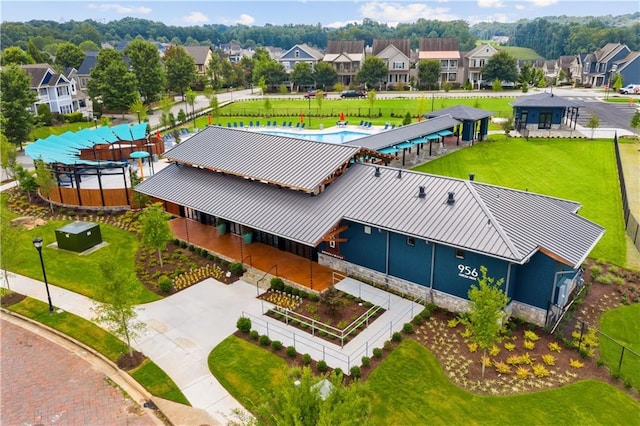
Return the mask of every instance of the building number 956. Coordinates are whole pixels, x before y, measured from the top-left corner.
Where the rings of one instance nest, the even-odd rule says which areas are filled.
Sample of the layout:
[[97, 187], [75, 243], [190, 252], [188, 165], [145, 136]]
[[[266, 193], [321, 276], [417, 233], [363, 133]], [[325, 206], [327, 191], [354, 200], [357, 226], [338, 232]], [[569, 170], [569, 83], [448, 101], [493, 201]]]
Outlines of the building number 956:
[[462, 264], [458, 264], [458, 272], [459, 270], [458, 276], [461, 277], [476, 281], [478, 276], [478, 272], [476, 268], [472, 268], [468, 266]]

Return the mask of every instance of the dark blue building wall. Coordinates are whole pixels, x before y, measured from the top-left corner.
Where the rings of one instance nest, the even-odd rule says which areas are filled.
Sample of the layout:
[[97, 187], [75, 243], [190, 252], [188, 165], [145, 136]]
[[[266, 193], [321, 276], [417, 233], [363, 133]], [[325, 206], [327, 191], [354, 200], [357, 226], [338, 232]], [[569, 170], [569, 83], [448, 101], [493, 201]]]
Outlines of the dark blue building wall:
[[369, 227], [372, 233], [368, 234], [365, 233], [365, 226], [361, 224], [347, 221], [342, 223], [348, 225], [348, 229], [340, 234], [340, 237], [348, 239], [348, 242], [340, 244], [340, 254], [344, 256], [344, 260], [382, 273], [386, 273], [387, 232], [381, 232], [375, 227]]
[[[431, 252], [434, 244], [429, 244], [426, 240], [416, 239], [409, 240], [407, 236], [394, 233], [389, 233], [389, 275], [400, 278], [425, 286], [429, 285], [431, 270]], [[413, 245], [408, 244], [413, 242]]]
[[558, 125], [562, 123], [564, 112], [564, 107], [558, 107], [554, 108], [550, 107], [515, 107], [514, 113], [515, 117], [521, 117], [521, 111], [524, 110], [528, 111], [526, 124], [539, 124], [540, 120], [540, 116], [541, 112], [551, 112], [552, 114], [551, 124]]
[[[463, 259], [456, 257], [456, 250], [450, 247], [438, 245], [435, 248], [435, 266], [434, 283], [433, 288], [443, 292], [467, 299], [468, 292], [471, 285], [477, 283], [477, 279], [480, 275], [480, 266], [485, 266], [487, 269], [487, 276], [495, 278], [496, 282], [502, 278], [506, 280], [507, 274], [508, 262], [492, 258], [475, 253], [466, 251], [463, 252], [464, 257]], [[502, 289], [505, 290], [504, 283]]]
[[623, 78], [623, 87], [629, 84], [640, 84], [640, 58], [636, 58], [632, 63], [628, 64], [625, 68], [621, 70], [621, 74]]
[[532, 256], [528, 263], [516, 266], [517, 272], [518, 280], [513, 289], [513, 299], [530, 305], [545, 309], [549, 308], [549, 302], [556, 302], [557, 292], [552, 296], [556, 271], [572, 271], [572, 274], [563, 274], [558, 276], [558, 281], [575, 275], [575, 271], [540, 252]]

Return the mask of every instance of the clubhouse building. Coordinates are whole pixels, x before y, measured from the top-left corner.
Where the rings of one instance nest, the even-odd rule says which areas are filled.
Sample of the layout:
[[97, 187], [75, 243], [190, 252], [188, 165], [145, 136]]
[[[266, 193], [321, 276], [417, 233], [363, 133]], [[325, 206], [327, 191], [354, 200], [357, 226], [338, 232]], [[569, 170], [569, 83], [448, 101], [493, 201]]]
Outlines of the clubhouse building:
[[426, 174], [387, 166], [392, 158], [389, 147], [429, 140], [427, 135], [448, 134], [459, 122], [448, 115], [388, 131], [345, 144], [333, 144], [220, 127], [209, 127], [164, 153], [170, 164], [137, 186], [135, 190], [162, 201], [167, 211], [177, 216], [184, 216], [186, 211], [197, 212], [200, 221], [213, 227], [224, 222], [229, 231], [239, 235], [251, 230], [255, 241], [294, 253], [351, 276], [365, 278], [455, 311], [466, 309], [468, 290], [478, 277], [481, 265], [487, 268], [489, 276], [505, 280], [503, 287], [510, 299], [509, 313], [540, 325], [554, 324], [581, 284], [581, 264], [604, 233], [603, 228], [579, 216], [579, 203], [533, 193], [480, 183], [471, 176], [468, 180]]

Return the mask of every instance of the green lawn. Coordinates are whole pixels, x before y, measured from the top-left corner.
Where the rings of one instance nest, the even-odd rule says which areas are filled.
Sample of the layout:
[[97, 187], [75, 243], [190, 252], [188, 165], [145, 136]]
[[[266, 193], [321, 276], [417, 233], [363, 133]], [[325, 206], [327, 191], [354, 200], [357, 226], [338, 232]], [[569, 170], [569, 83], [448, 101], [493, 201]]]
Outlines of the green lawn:
[[515, 58], [518, 59], [542, 59], [542, 57], [533, 49], [515, 46], [500, 46], [496, 48], [500, 51], [505, 51]]
[[286, 376], [286, 363], [280, 358], [253, 344], [247, 342], [232, 335], [227, 338], [212, 350], [208, 358], [208, 363], [210, 371], [225, 388], [235, 398], [245, 407], [250, 407], [257, 404], [256, 399], [264, 389], [281, 384]]
[[583, 207], [579, 210], [580, 215], [604, 227], [607, 231], [591, 253], [591, 257], [624, 266], [626, 262], [626, 245], [621, 200], [613, 146], [610, 140], [535, 139], [528, 142], [523, 139], [513, 139], [502, 136], [491, 136], [491, 140], [453, 153], [420, 166], [415, 169], [424, 172], [467, 179], [470, 173], [475, 173], [476, 180], [496, 185], [534, 192], [580, 202]]
[[[48, 304], [30, 298], [26, 298], [19, 303], [8, 307], [9, 310], [48, 326], [92, 348], [113, 362], [117, 362], [122, 353], [126, 352], [127, 348], [123, 342], [108, 332], [93, 323], [68, 312], [49, 314]], [[176, 402], [189, 405], [188, 401], [174, 382], [166, 373], [150, 360], [148, 358], [141, 366], [131, 372], [132, 376], [153, 395]]]
[[553, 390], [506, 397], [491, 397], [475, 395], [454, 386], [447, 379], [434, 356], [421, 345], [412, 340], [406, 340], [368, 377], [367, 386], [373, 395], [372, 408], [373, 413], [370, 424], [375, 425], [400, 424], [432, 424], [453, 425], [462, 424], [575, 425], [627, 424], [640, 424], [640, 404], [619, 390], [602, 382], [587, 380]]
[[[640, 405], [622, 392], [608, 384], [588, 380], [553, 390], [529, 394], [506, 397], [491, 397], [474, 395], [456, 387], [449, 382], [432, 353], [411, 339], [404, 341], [371, 375], [365, 384], [372, 396], [372, 425], [467, 424], [529, 424], [533, 425], [550, 424], [578, 424], [582, 425], [619, 424], [622, 418], [628, 424], [640, 424], [640, 420], [637, 416]], [[268, 351], [231, 335], [213, 350], [209, 357], [209, 367], [214, 375], [233, 396], [249, 409], [253, 406], [252, 402], [262, 389], [281, 385], [281, 372], [285, 365], [283, 360]]]
[[[38, 254], [32, 243], [33, 239], [38, 236], [44, 239], [42, 254], [45, 265], [47, 277], [49, 283], [87, 296], [95, 300], [99, 300], [99, 287], [103, 279], [99, 267], [99, 262], [113, 253], [118, 253], [120, 259], [119, 266], [127, 271], [134, 277], [130, 284], [140, 288], [136, 304], [145, 303], [160, 299], [160, 297], [148, 290], [135, 277], [135, 254], [138, 249], [138, 240], [134, 234], [106, 224], [100, 224], [102, 238], [108, 245], [88, 255], [81, 255], [48, 247], [48, 245], [55, 242], [55, 230], [70, 222], [52, 221], [45, 225], [31, 230], [18, 233], [14, 251], [6, 260], [7, 270], [39, 280], [43, 279], [42, 270]], [[3, 209], [7, 209], [3, 203]]]
[[[620, 376], [624, 381], [629, 383], [635, 388], [640, 390], [640, 323], [638, 320], [640, 317], [640, 304], [631, 304], [633, 305], [624, 306], [605, 312], [601, 318], [600, 323], [600, 330], [620, 343], [635, 352], [637, 356], [630, 352], [625, 351], [620, 369]], [[622, 349], [619, 345], [615, 343], [603, 336], [600, 336], [600, 350], [601, 356], [612, 372], [617, 373]]]

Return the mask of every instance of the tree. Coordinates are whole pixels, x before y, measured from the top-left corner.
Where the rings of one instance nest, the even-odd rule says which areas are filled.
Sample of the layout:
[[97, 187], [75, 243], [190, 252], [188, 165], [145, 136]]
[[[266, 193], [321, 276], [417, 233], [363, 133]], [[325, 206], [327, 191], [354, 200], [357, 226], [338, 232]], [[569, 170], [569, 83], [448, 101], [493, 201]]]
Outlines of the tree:
[[504, 282], [503, 278], [496, 282], [494, 278], [487, 276], [487, 269], [484, 265], [480, 267], [481, 276], [477, 278], [478, 285], [473, 284], [468, 293], [468, 298], [470, 302], [470, 309], [466, 314], [461, 316], [461, 321], [467, 328], [471, 335], [471, 339], [483, 350], [482, 363], [482, 375], [484, 378], [484, 374], [486, 351], [499, 339], [504, 327], [505, 309], [509, 299], [502, 289], [500, 288]]
[[[309, 367], [291, 369], [281, 375], [285, 376], [281, 384], [269, 392], [263, 391], [260, 399], [260, 403], [255, 409], [258, 424], [275, 425], [298, 425], [313, 426], [317, 425], [366, 424], [371, 412], [370, 398], [364, 385], [357, 380], [348, 385], [342, 383], [342, 374], [335, 374], [319, 376], [314, 376]], [[321, 388], [317, 384], [326, 379], [331, 385], [331, 391], [325, 395], [321, 395]]]
[[3, 50], [0, 59], [0, 64], [3, 66], [7, 66], [11, 64], [18, 65], [22, 65], [31, 64], [35, 63], [34, 59], [25, 51], [19, 47], [15, 46], [10, 46]]
[[20, 237], [20, 231], [17, 227], [12, 226], [10, 220], [7, 216], [4, 208], [0, 213], [0, 255], [1, 267], [4, 272], [4, 277], [7, 289], [10, 290], [9, 276], [9, 272], [7, 268], [7, 260], [14, 256], [19, 245], [15, 243]]
[[636, 110], [633, 115], [630, 121], [630, 125], [632, 128], [636, 128], [640, 129], [640, 111], [638, 110]]
[[221, 77], [222, 66], [221, 62], [224, 60], [216, 53], [212, 53], [212, 60], [208, 64], [205, 72], [208, 79], [208, 83], [211, 88], [215, 90], [222, 87], [222, 75]]
[[615, 92], [619, 92], [619, 91], [623, 86], [623, 77], [620, 73], [615, 73], [613, 78], [612, 87]]
[[15, 168], [15, 173], [16, 179], [18, 183], [18, 187], [27, 195], [29, 202], [31, 202], [31, 192], [35, 191], [38, 187], [37, 183], [35, 179], [34, 173], [26, 169], [22, 164], [18, 163]]
[[161, 203], [155, 203], [145, 209], [140, 217], [142, 238], [144, 244], [152, 249], [157, 251], [160, 266], [163, 266], [161, 251], [165, 249], [167, 242], [173, 237], [168, 222], [168, 215], [163, 211]]
[[313, 76], [317, 87], [322, 87], [325, 91], [327, 88], [327, 86], [332, 86], [336, 83], [337, 79], [337, 72], [330, 63], [326, 62], [319, 62], [314, 66]]
[[120, 259], [116, 253], [104, 259], [99, 265], [104, 279], [100, 286], [99, 298], [105, 302], [97, 302], [92, 309], [95, 315], [94, 321], [104, 324], [113, 334], [124, 340], [128, 348], [129, 356], [133, 356], [132, 340], [146, 329], [146, 324], [137, 320], [137, 312], [131, 301], [137, 300], [140, 288], [120, 265]]
[[53, 206], [50, 195], [56, 183], [50, 166], [42, 160], [38, 159], [39, 160], [35, 160], [35, 181], [42, 195], [48, 200], [51, 212], [53, 213]]
[[62, 68], [77, 68], [81, 65], [85, 58], [85, 52], [79, 47], [72, 43], [65, 42], [58, 45], [56, 49], [55, 57], [56, 57], [55, 61], [58, 66]]
[[325, 95], [323, 91], [321, 90], [317, 90], [316, 93], [315, 100], [317, 105], [318, 111], [319, 112], [321, 112]]
[[[189, 88], [185, 94], [186, 103], [191, 106], [191, 111], [193, 115], [194, 125], [195, 128], [195, 106], [196, 92], [190, 89]], [[188, 116], [188, 112], [187, 110], [187, 114]]]
[[381, 59], [376, 56], [368, 56], [365, 60], [360, 70], [356, 75], [356, 81], [361, 84], [365, 84], [367, 88], [372, 88], [381, 86], [382, 82], [388, 74], [387, 64]]
[[282, 82], [287, 80], [287, 75], [283, 65], [276, 61], [272, 60], [261, 60], [256, 62], [253, 74], [254, 83], [259, 82], [261, 77], [264, 77], [264, 80], [267, 86], [279, 86]]
[[328, 313], [333, 316], [337, 313], [338, 309], [344, 305], [344, 301], [341, 297], [339, 292], [334, 286], [330, 286], [325, 292], [321, 294], [320, 299], [320, 303], [326, 307]]
[[492, 86], [492, 90], [496, 92], [504, 90], [503, 89], [502, 83], [500, 79], [496, 78], [497, 79], [494, 79]]
[[100, 47], [93, 41], [89, 40], [85, 40], [78, 45], [84, 52], [88, 52], [92, 51], [96, 52], [100, 50]]
[[136, 100], [138, 96], [136, 77], [134, 73], [130, 71], [125, 63], [121, 53], [113, 49], [103, 49], [98, 55], [96, 65], [91, 71], [90, 78], [87, 85], [89, 94], [94, 101], [98, 101], [103, 105], [105, 109], [112, 111], [121, 111], [123, 115]]
[[30, 90], [30, 79], [25, 71], [14, 64], [2, 68], [4, 69], [0, 70], [0, 92], [2, 95], [0, 101], [0, 115], [2, 118], [2, 132], [10, 143], [18, 145], [22, 151], [22, 143], [29, 139], [29, 135], [34, 125], [34, 116], [31, 111], [33, 104], [36, 100], [36, 93]]
[[195, 81], [196, 75], [196, 66], [193, 58], [187, 54], [182, 46], [170, 46], [165, 52], [164, 59], [164, 63], [166, 71], [168, 89], [181, 94], [184, 100], [184, 94], [187, 88]]
[[30, 39], [27, 46], [27, 54], [33, 59], [34, 63], [43, 63], [48, 62], [49, 58], [48, 54], [39, 51], [32, 38]]
[[148, 116], [147, 113], [147, 107], [139, 96], [138, 96], [134, 102], [129, 106], [129, 110], [137, 115], [138, 123], [146, 120]]
[[592, 113], [589, 118], [588, 122], [587, 123], [587, 127], [591, 129], [592, 135], [591, 139], [595, 139], [594, 138], [595, 129], [599, 127], [600, 123], [599, 117], [596, 115]]
[[161, 110], [160, 125], [163, 127], [169, 127], [173, 125], [173, 120], [171, 110], [173, 103], [172, 99], [168, 96], [164, 96], [160, 101], [159, 106], [160, 112]]
[[295, 65], [290, 75], [290, 80], [299, 87], [306, 86], [310, 86], [314, 84], [313, 70], [310, 64], [305, 62], [299, 62], [295, 64]]
[[500, 51], [488, 59], [482, 70], [483, 78], [487, 81], [498, 79], [502, 81], [515, 82], [518, 76], [517, 61], [515, 58], [505, 51]]
[[211, 113], [217, 121], [220, 113], [220, 107], [218, 97], [214, 94], [212, 94], [209, 100], [209, 106], [211, 109]]
[[418, 64], [418, 74], [419, 86], [422, 88], [427, 88], [431, 89], [435, 86], [437, 86], [440, 78], [441, 70], [441, 65], [439, 61], [435, 59], [428, 59], [426, 60], [421, 60]]
[[17, 157], [16, 146], [8, 142], [7, 138], [4, 134], [0, 134], [0, 158], [1, 166], [4, 171], [9, 178], [15, 178], [15, 173], [16, 161]]
[[146, 105], [148, 105], [157, 100], [165, 87], [165, 73], [160, 54], [157, 48], [153, 43], [139, 39], [136, 39], [127, 45], [124, 51], [129, 60], [137, 81], [137, 88]]
[[375, 102], [377, 98], [377, 93], [375, 90], [371, 90], [367, 92], [367, 96], [369, 103], [370, 108], [369, 113], [369, 117], [371, 117], [371, 114], [375, 104]]

